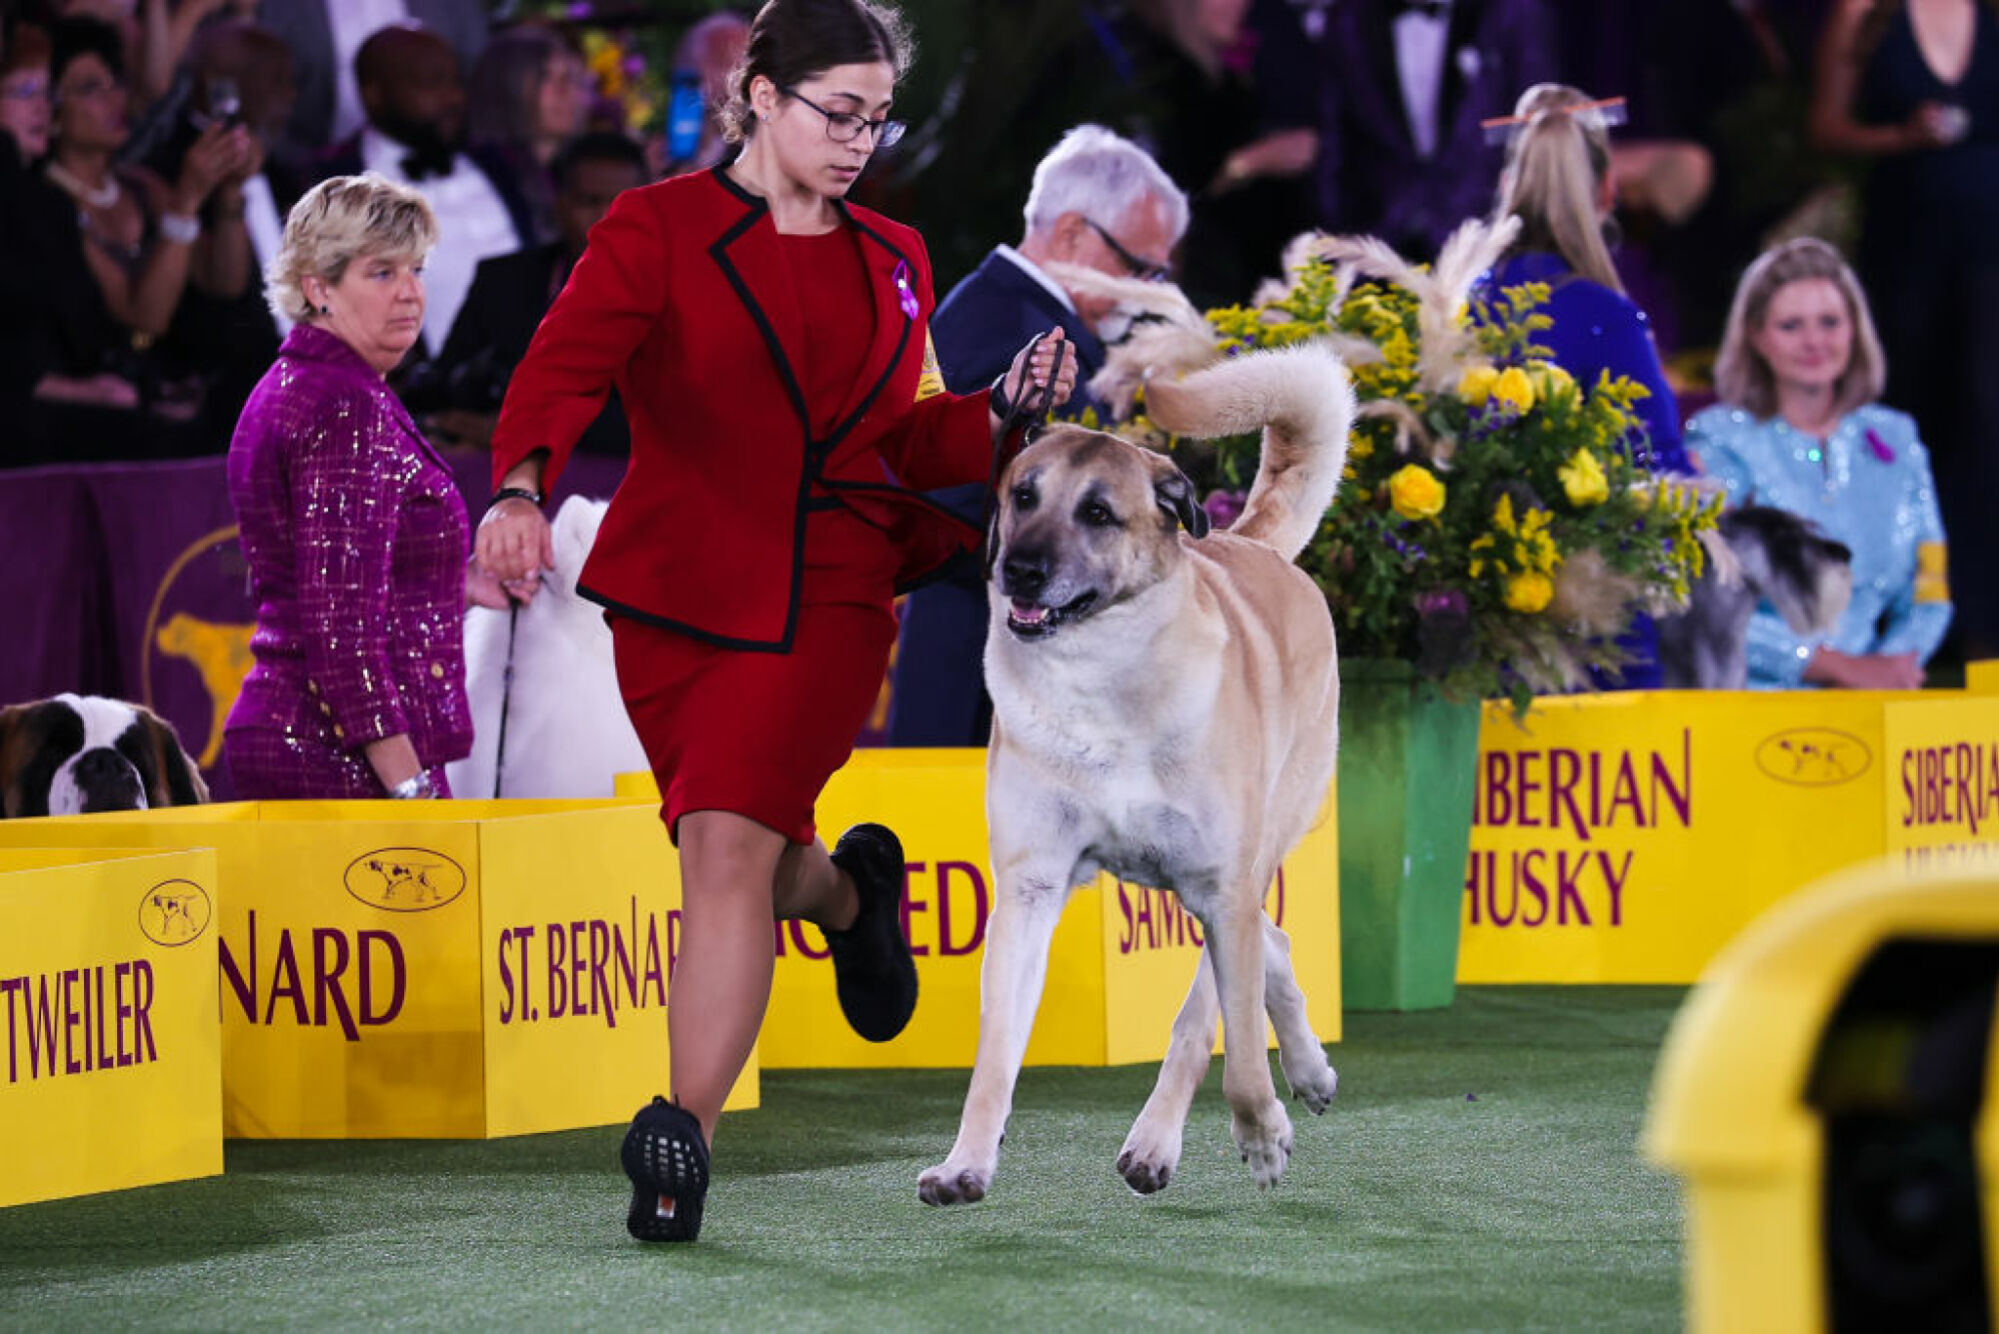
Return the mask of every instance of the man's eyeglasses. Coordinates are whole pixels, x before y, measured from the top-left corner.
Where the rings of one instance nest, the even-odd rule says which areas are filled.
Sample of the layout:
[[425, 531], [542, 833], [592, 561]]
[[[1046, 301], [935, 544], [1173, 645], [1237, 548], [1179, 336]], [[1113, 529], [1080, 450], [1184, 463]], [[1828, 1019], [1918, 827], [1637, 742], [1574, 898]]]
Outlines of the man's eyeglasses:
[[1170, 275], [1170, 267], [1142, 258], [1131, 252], [1106, 229], [1095, 222], [1085, 218], [1086, 223], [1116, 255], [1133, 277], [1149, 282], [1164, 282]]
[[829, 111], [801, 95], [794, 87], [780, 87], [781, 92], [794, 98], [818, 113], [825, 119], [827, 136], [834, 141], [842, 143], [854, 141], [864, 129], [872, 131], [874, 148], [881, 149], [892, 147], [902, 138], [907, 128], [904, 122], [890, 119], [870, 120], [854, 113]]

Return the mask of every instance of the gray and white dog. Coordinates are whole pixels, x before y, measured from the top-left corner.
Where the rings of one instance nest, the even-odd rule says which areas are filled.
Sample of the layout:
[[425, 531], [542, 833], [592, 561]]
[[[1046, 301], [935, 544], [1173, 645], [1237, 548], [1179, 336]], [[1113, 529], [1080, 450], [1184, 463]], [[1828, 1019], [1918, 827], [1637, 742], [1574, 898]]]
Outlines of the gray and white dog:
[[1747, 685], [1747, 633], [1758, 604], [1768, 600], [1796, 635], [1823, 633], [1834, 626], [1847, 607], [1851, 593], [1850, 549], [1822, 535], [1808, 519], [1774, 507], [1747, 505], [1723, 511], [1718, 530], [1739, 568], [1739, 577], [1729, 578], [1712, 565], [1692, 589], [1686, 613], [1658, 621], [1660, 663], [1665, 688], [1744, 689]]

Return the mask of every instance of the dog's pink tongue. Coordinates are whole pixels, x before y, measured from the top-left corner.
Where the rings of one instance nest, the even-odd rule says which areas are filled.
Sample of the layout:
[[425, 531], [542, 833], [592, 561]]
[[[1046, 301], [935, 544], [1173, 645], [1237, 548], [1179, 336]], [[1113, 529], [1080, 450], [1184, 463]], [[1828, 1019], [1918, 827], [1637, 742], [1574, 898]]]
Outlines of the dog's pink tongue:
[[1045, 620], [1048, 614], [1048, 608], [1030, 604], [1016, 599], [1011, 601], [1011, 611], [1015, 620], [1028, 624], [1037, 624]]

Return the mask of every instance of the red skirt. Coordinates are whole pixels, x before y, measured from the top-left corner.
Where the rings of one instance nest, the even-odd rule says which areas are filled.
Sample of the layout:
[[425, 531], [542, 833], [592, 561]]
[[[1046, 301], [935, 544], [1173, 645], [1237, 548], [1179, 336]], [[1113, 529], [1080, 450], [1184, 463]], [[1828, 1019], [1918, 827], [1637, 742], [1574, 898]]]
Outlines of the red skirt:
[[803, 845], [816, 837], [814, 806], [828, 779], [847, 761], [880, 693], [897, 630], [891, 596], [896, 551], [880, 532], [838, 512], [811, 516], [797, 625], [789, 653], [773, 653], [723, 648], [659, 626], [616, 615], [610, 617], [620, 693], [662, 794], [662, 817], [677, 846], [679, 819], [690, 811], [725, 810], [754, 820]]

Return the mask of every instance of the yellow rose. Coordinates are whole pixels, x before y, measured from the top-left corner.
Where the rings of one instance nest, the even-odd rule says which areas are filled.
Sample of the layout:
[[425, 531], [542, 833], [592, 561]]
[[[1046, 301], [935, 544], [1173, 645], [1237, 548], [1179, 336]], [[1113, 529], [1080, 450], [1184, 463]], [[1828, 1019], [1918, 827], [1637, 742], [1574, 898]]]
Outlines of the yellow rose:
[[1600, 464], [1594, 455], [1586, 449], [1578, 449], [1566, 464], [1558, 469], [1558, 476], [1571, 503], [1579, 507], [1601, 504], [1608, 498], [1607, 480]]
[[1473, 365], [1463, 375], [1458, 387], [1458, 396], [1469, 405], [1475, 408], [1485, 406], [1500, 375], [1495, 368], [1487, 364]]
[[1505, 589], [1505, 603], [1510, 610], [1526, 613], [1536, 613], [1544, 609], [1552, 599], [1554, 588], [1553, 581], [1548, 575], [1533, 571], [1524, 571], [1509, 577]]
[[1576, 384], [1572, 376], [1561, 366], [1548, 362], [1537, 362], [1531, 367], [1536, 388], [1542, 401], [1551, 401], [1576, 389]]
[[1499, 374], [1491, 389], [1491, 396], [1515, 414], [1524, 414], [1533, 407], [1535, 400], [1534, 384], [1528, 375], [1520, 367], [1509, 367]]
[[1427, 468], [1413, 463], [1404, 466], [1388, 479], [1390, 503], [1396, 513], [1407, 520], [1432, 518], [1441, 512], [1445, 502], [1446, 488]]

